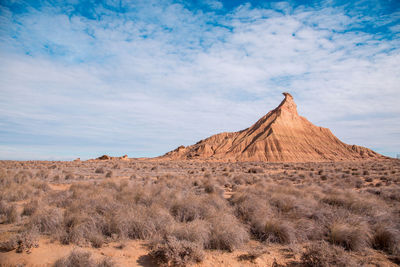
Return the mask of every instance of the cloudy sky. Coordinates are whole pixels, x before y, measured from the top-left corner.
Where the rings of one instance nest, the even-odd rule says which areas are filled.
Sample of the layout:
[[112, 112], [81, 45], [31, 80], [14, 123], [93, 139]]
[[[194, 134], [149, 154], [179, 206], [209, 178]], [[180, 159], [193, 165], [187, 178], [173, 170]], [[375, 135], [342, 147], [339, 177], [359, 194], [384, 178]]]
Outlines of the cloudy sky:
[[119, 156], [127, 153], [130, 157], [155, 156], [160, 155], [181, 145], [189, 145], [218, 132], [240, 130], [249, 126], [280, 103], [283, 91], [288, 91], [294, 96], [299, 112], [316, 125], [330, 128], [334, 134], [346, 143], [366, 146], [391, 157], [400, 152], [400, 2], [395, 0], [335, 1], [274, 1], [204, 0], [192, 1], [176, 0], [102, 1], [58, 0], [44, 1], [0, 0], [0, 159], [56, 159], [92, 158], [104, 154]]

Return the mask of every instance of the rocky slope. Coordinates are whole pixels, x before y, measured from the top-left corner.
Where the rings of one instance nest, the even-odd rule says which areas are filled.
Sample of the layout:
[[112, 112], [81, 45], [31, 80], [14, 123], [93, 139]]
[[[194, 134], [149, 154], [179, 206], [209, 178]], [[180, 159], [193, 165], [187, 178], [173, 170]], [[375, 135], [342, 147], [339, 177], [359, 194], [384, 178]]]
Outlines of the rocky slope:
[[195, 144], [187, 147], [181, 146], [174, 150], [167, 153], [159, 158], [165, 159], [178, 160], [191, 159], [233, 161], [255, 161], [288, 162], [327, 161], [352, 160], [365, 159], [377, 159], [385, 157], [367, 148], [354, 145], [347, 145], [334, 136], [329, 129], [313, 125], [308, 120], [297, 113], [297, 107], [292, 96], [288, 93], [283, 93], [285, 97], [279, 106], [258, 120], [255, 124], [248, 128], [238, 132], [227, 132], [214, 135]]

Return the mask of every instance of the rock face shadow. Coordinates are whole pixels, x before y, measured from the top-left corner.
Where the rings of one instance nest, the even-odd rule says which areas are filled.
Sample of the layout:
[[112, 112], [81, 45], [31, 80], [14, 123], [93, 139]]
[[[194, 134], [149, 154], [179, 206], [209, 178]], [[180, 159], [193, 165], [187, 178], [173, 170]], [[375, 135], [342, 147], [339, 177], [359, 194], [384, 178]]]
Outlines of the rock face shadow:
[[158, 266], [153, 260], [151, 256], [147, 255], [143, 255], [139, 257], [137, 261], [137, 264], [144, 267], [153, 267]]

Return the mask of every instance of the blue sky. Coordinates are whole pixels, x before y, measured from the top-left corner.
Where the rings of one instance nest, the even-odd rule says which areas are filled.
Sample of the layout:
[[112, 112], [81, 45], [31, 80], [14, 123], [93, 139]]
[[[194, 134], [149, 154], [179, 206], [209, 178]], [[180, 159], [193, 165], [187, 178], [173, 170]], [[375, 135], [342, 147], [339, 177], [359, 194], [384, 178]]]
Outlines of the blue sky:
[[160, 155], [180, 145], [188, 145], [219, 132], [240, 130], [247, 127], [280, 103], [283, 90], [293, 94], [300, 113], [316, 125], [330, 128], [334, 134], [346, 143], [366, 146], [391, 157], [400, 152], [400, 2], [396, 0], [376, 1], [238, 1], [199, 0], [195, 1], [172, 0], [112, 1], [42, 1], [0, 0], [0, 159], [42, 159], [67, 160], [79, 157], [84, 159], [106, 154], [117, 156], [127, 154], [131, 157], [154, 156]]

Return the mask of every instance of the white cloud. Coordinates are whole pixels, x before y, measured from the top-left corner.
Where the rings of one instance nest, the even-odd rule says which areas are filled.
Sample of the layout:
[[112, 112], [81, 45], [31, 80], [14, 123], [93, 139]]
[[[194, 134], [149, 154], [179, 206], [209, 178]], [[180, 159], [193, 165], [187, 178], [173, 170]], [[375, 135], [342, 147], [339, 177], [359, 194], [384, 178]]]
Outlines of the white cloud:
[[[52, 136], [61, 142], [68, 139], [78, 151], [68, 154], [72, 158], [88, 154], [87, 150], [100, 146], [121, 154], [130, 152], [130, 156], [159, 155], [181, 144], [187, 145], [217, 132], [239, 130], [248, 126], [279, 103], [282, 90], [294, 93], [301, 114], [319, 125], [329, 127], [345, 141], [355, 143], [359, 139], [362, 144], [390, 154], [400, 150], [400, 144], [396, 135], [400, 130], [400, 125], [393, 123], [400, 114], [400, 107], [397, 102], [400, 97], [400, 52], [398, 39], [380, 39], [372, 33], [346, 30], [359, 23], [360, 17], [349, 17], [341, 8], [299, 9], [293, 10], [287, 5], [281, 4], [279, 8], [282, 12], [243, 5], [226, 16], [190, 11], [178, 4], [153, 6], [144, 4], [120, 18], [106, 9], [101, 20], [90, 20], [81, 16], [68, 16], [54, 12], [35, 12], [18, 17], [19, 24], [10, 23], [10, 14], [4, 11], [0, 24], [18, 28], [18, 39], [13, 38], [2, 26], [0, 53], [0, 125], [6, 127], [8, 132], [3, 134], [6, 139], [16, 142], [11, 135], [25, 135], [31, 145], [35, 145], [37, 153], [59, 153], [55, 150], [40, 149], [40, 144], [46, 144], [46, 136]], [[18, 145], [18, 149], [10, 155], [24, 154], [24, 148]], [[156, 15], [156, 20], [148, 21], [149, 14]], [[3, 143], [3, 150], [14, 146]], [[376, 114], [383, 116], [382, 120], [374, 118]], [[376, 124], [385, 131], [376, 131]], [[85, 145], [88, 140], [96, 144]], [[23, 54], [27, 50], [31, 55]]]
[[223, 7], [223, 3], [221, 1], [215, 0], [202, 0], [201, 2], [205, 5], [211, 8], [212, 9], [219, 10], [217, 9], [222, 9]]

